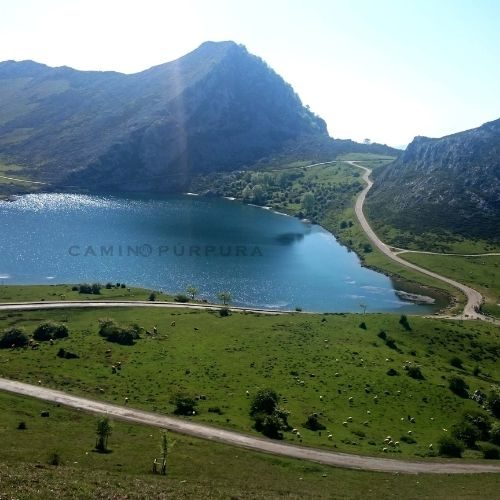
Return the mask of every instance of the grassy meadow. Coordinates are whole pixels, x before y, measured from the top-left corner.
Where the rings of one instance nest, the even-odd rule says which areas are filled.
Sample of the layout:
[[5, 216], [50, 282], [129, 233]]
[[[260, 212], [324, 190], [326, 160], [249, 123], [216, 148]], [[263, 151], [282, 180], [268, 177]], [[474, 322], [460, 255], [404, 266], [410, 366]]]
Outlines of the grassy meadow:
[[[153, 291], [142, 288], [124, 286], [124, 288], [115, 284], [111, 288], [101, 287], [100, 294], [95, 294], [79, 293], [79, 291], [73, 289], [74, 285], [59, 284], [49, 285], [6, 285], [0, 284], [0, 303], [35, 301], [33, 302], [46, 301], [73, 301], [112, 300], [123, 301], [148, 300]], [[174, 296], [155, 290], [156, 300], [168, 301], [174, 300]]]
[[[71, 332], [68, 338], [54, 341], [54, 345], [42, 341], [39, 350], [0, 349], [0, 376], [26, 381], [120, 404], [128, 397], [132, 406], [168, 414], [173, 413], [172, 397], [179, 392], [201, 397], [194, 420], [255, 434], [249, 414], [250, 399], [259, 388], [273, 387], [282, 397], [282, 406], [290, 411], [289, 424], [300, 430], [301, 438], [292, 433], [285, 433], [285, 441], [355, 453], [402, 457], [432, 457], [435, 453], [429, 449], [460, 417], [463, 410], [479, 408], [476, 402], [456, 396], [448, 389], [448, 379], [453, 375], [462, 377], [473, 391], [477, 389], [487, 393], [493, 385], [500, 383], [500, 367], [497, 361], [500, 351], [498, 332], [494, 326], [475, 322], [459, 322], [410, 317], [411, 331], [405, 330], [396, 315], [370, 314], [305, 315], [297, 314], [274, 316], [238, 313], [223, 318], [216, 312], [181, 309], [82, 309], [51, 311], [3, 312], [0, 317], [0, 328], [23, 327], [29, 334], [42, 322], [52, 320], [65, 323]], [[150, 331], [157, 325], [158, 335], [143, 334], [133, 347], [109, 343], [98, 335], [98, 319], [110, 316], [122, 325], [137, 324]], [[315, 433], [305, 428], [304, 423], [310, 413], [317, 413], [326, 430]], [[425, 380], [412, 379], [406, 372], [404, 365], [420, 366]], [[401, 442], [400, 446], [383, 453], [384, 439], [388, 435]], [[61, 359], [55, 355], [61, 347], [78, 355], [79, 359]], [[463, 361], [462, 369], [451, 366], [450, 359], [455, 356]], [[482, 454], [477, 450], [468, 450], [465, 457], [478, 458]], [[121, 361], [122, 369], [113, 375], [111, 366]], [[392, 343], [377, 335], [383, 330]], [[331, 432], [334, 440], [326, 439]]]
[[[499, 478], [492, 474], [470, 475], [401, 475], [337, 469], [313, 463], [271, 456], [185, 436], [169, 433], [170, 446], [167, 477], [151, 474], [152, 459], [160, 455], [160, 429], [115, 421], [108, 444], [111, 453], [95, 453], [94, 448], [97, 417], [43, 402], [0, 392], [0, 438], [2, 445], [0, 452], [0, 498], [33, 499], [60, 498], [112, 498], [116, 499], [165, 498], [248, 498], [261, 499], [284, 498], [402, 498], [494, 498], [499, 488]], [[55, 452], [59, 458], [59, 465], [49, 465]], [[20, 422], [25, 422], [26, 430], [17, 429]], [[40, 413], [49, 410], [49, 417], [41, 418]]]

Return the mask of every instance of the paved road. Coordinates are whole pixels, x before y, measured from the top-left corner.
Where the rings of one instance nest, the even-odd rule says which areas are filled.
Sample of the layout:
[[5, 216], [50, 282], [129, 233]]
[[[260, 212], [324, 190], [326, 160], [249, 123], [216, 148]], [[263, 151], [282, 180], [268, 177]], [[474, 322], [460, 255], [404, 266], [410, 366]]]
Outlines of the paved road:
[[0, 176], [0, 178], [21, 182], [32, 184], [47, 185], [47, 183], [36, 181], [28, 181], [30, 180], [16, 178], [4, 176]]
[[180, 433], [211, 440], [256, 451], [263, 452], [299, 459], [308, 460], [328, 465], [353, 469], [358, 469], [383, 472], [453, 474], [468, 473], [500, 473], [500, 466], [487, 464], [477, 464], [450, 462], [430, 462], [407, 461], [332, 452], [282, 443], [196, 423], [191, 421], [138, 410], [127, 406], [119, 406], [75, 396], [54, 390], [0, 378], [0, 389], [6, 391], [22, 395], [29, 396], [96, 414], [103, 414], [116, 419], [164, 428]]
[[[483, 301], [483, 297], [479, 292], [468, 286], [407, 261], [398, 256], [390, 247], [380, 240], [367, 221], [363, 212], [363, 207], [367, 193], [371, 188], [373, 184], [370, 178], [371, 169], [358, 164], [354, 161], [347, 161], [350, 165], [364, 170], [363, 179], [367, 185], [358, 196], [355, 205], [355, 213], [364, 231], [375, 246], [388, 257], [394, 261], [404, 266], [447, 283], [458, 289], [465, 294], [467, 301], [463, 313], [463, 318], [474, 319], [478, 319], [499, 324], [496, 320], [483, 315], [478, 312]], [[456, 317], [456, 319], [462, 319], [462, 315]]]
[[390, 247], [394, 250], [394, 254], [399, 255], [405, 253], [412, 253], [432, 255], [445, 256], [471, 257], [483, 257], [496, 256], [500, 256], [500, 253], [493, 252], [493, 253], [468, 254], [435, 252], [405, 249], [397, 247]]
[[[176, 302], [148, 301], [120, 301], [102, 300], [70, 301], [59, 301], [14, 302], [10, 303], [0, 303], [0, 310], [30, 310], [53, 309], [83, 308], [138, 307], [161, 308], [187, 308], [201, 310], [220, 310], [222, 306], [213, 304], [180, 303]], [[289, 313], [293, 311], [269, 309], [248, 308], [238, 307], [230, 307], [229, 310], [237, 312], [245, 312], [274, 315]]]

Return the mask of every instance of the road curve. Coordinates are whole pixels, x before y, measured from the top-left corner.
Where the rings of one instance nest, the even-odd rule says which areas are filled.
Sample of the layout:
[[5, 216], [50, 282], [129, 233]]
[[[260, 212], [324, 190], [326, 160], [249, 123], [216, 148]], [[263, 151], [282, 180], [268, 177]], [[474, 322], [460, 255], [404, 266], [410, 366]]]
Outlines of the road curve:
[[383, 472], [416, 474], [421, 473], [445, 474], [480, 473], [500, 473], [500, 465], [447, 462], [423, 462], [398, 460], [333, 452], [287, 444], [255, 437], [236, 432], [200, 424], [191, 421], [139, 410], [126, 406], [120, 406], [75, 396], [55, 390], [0, 378], [0, 389], [6, 391], [36, 398], [74, 408], [95, 414], [102, 414], [116, 419], [168, 429], [172, 431], [256, 451], [316, 462], [332, 466]]
[[[363, 206], [368, 192], [371, 188], [373, 184], [370, 178], [372, 170], [353, 161], [347, 161], [350, 165], [364, 170], [363, 179], [366, 183], [366, 186], [358, 196], [355, 205], [355, 213], [364, 231], [375, 246], [388, 257], [394, 261], [404, 266], [442, 281], [458, 289], [465, 294], [467, 301], [463, 313], [463, 318], [474, 319], [479, 319], [496, 323], [496, 321], [478, 312], [483, 302], [483, 297], [478, 291], [468, 286], [407, 261], [398, 256], [390, 247], [380, 240], [369, 224], [363, 212]], [[461, 314], [457, 319], [463, 319]]]

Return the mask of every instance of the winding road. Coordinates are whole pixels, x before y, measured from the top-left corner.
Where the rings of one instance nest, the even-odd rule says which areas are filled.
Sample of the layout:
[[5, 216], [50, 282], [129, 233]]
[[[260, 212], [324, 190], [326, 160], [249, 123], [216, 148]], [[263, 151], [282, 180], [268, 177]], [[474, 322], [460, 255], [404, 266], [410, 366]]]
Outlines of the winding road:
[[454, 287], [463, 292], [467, 299], [462, 315], [454, 317], [454, 319], [478, 319], [498, 324], [500, 324], [498, 321], [484, 315], [479, 312], [481, 306], [483, 302], [483, 297], [478, 291], [466, 285], [407, 261], [398, 256], [398, 252], [393, 251], [390, 247], [380, 240], [369, 224], [363, 212], [363, 206], [368, 192], [374, 184], [370, 178], [372, 170], [353, 161], [347, 161], [347, 163], [364, 171], [362, 178], [366, 182], [366, 186], [359, 195], [355, 204], [355, 213], [363, 229], [371, 241], [381, 252], [392, 260], [406, 267], [442, 281]]
[[168, 429], [172, 431], [247, 449], [259, 452], [263, 452], [345, 468], [395, 473], [406, 473], [413, 474], [422, 473], [443, 474], [500, 473], [500, 466], [486, 463], [476, 464], [451, 462], [436, 462], [406, 461], [333, 452], [312, 448], [308, 448], [250, 436], [245, 434], [196, 423], [186, 419], [175, 418], [132, 408], [127, 406], [119, 406], [72, 395], [55, 390], [0, 378], [0, 389], [21, 395], [33, 397], [96, 414], [106, 415], [116, 419]]

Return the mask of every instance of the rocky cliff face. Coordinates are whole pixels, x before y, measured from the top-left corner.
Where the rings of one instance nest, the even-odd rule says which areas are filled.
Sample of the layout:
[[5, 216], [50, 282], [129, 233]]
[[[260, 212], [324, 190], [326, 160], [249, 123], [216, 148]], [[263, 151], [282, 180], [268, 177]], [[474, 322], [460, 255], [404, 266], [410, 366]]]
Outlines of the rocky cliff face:
[[500, 240], [500, 119], [485, 124], [478, 128], [437, 139], [417, 137], [397, 160], [377, 173], [375, 184], [367, 199], [367, 208], [373, 216], [395, 226], [421, 232], [428, 230], [448, 230], [469, 236]]

